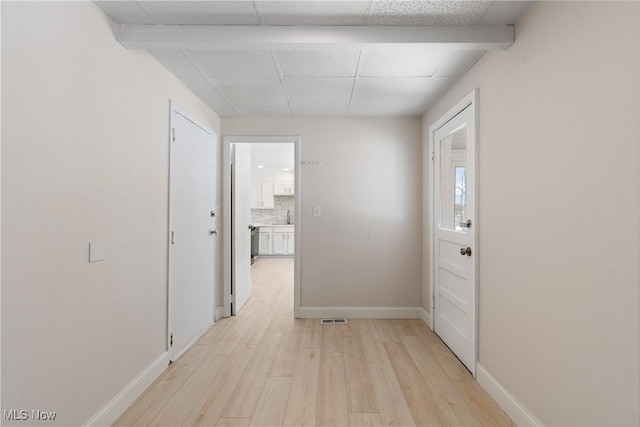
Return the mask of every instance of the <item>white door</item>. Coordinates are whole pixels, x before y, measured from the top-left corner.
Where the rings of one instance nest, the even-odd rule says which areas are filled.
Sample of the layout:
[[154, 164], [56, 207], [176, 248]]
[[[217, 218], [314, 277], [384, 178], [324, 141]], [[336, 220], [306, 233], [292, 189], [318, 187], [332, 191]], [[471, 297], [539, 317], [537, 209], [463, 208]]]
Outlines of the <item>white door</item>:
[[252, 285], [251, 280], [251, 187], [251, 148], [249, 143], [238, 143], [233, 145], [232, 160], [232, 190], [231, 194], [232, 204], [232, 307], [231, 314], [237, 314], [245, 304], [251, 296]]
[[434, 286], [434, 330], [470, 371], [475, 376], [476, 352], [476, 275], [475, 262], [476, 252], [474, 231], [477, 226], [475, 215], [475, 127], [473, 107], [469, 106], [434, 132], [434, 217], [435, 221], [434, 262], [435, 269]]
[[217, 135], [203, 129], [172, 108], [171, 122], [172, 128], [170, 147], [169, 291], [169, 352], [172, 361], [180, 356], [214, 321], [215, 234], [216, 220], [214, 213], [216, 208], [217, 170]]

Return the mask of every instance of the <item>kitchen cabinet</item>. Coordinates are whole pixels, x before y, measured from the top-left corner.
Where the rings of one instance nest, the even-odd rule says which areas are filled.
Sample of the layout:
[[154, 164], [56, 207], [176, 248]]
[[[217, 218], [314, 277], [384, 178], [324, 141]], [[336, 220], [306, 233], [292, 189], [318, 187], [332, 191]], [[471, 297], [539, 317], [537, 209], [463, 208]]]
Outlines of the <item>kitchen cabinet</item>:
[[259, 236], [258, 245], [258, 255], [269, 255], [273, 254], [273, 232], [271, 227], [259, 227], [258, 232], [258, 238]]
[[274, 209], [274, 187], [273, 182], [263, 181], [265, 182], [256, 182], [252, 183], [251, 190], [251, 209]]
[[275, 183], [274, 184], [274, 194], [277, 195], [294, 195], [294, 183], [292, 182], [277, 182]]
[[294, 253], [295, 241], [293, 227], [279, 227], [274, 229], [273, 236], [273, 255], [293, 255]]
[[259, 242], [258, 255], [293, 255], [294, 253], [295, 241], [294, 226], [287, 226], [275, 225], [273, 226], [260, 226], [258, 229]]

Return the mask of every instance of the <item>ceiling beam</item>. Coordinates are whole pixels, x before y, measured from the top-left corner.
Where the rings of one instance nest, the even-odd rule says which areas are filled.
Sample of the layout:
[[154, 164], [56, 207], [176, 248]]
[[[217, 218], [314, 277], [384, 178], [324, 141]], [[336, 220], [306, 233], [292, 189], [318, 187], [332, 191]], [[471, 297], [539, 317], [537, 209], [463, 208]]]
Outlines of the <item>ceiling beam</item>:
[[480, 50], [505, 50], [514, 42], [514, 27], [501, 25], [473, 26], [256, 26], [234, 25], [211, 26], [203, 25], [135, 25], [119, 24], [116, 35], [119, 42], [129, 49], [214, 49], [218, 50], [235, 49], [279, 50], [286, 49], [304, 50], [313, 49], [363, 49], [411, 47], [435, 49]]

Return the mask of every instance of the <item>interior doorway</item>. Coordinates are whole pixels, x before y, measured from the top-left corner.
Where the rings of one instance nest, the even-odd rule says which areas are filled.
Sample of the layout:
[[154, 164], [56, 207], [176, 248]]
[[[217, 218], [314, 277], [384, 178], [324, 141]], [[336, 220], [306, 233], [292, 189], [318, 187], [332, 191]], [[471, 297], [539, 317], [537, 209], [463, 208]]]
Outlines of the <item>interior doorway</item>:
[[296, 136], [268, 137], [254, 137], [228, 136], [223, 138], [223, 313], [225, 317], [239, 314], [252, 295], [251, 272], [254, 264], [277, 258], [291, 258], [293, 262], [293, 316], [299, 318], [300, 298], [300, 203], [300, 138]]

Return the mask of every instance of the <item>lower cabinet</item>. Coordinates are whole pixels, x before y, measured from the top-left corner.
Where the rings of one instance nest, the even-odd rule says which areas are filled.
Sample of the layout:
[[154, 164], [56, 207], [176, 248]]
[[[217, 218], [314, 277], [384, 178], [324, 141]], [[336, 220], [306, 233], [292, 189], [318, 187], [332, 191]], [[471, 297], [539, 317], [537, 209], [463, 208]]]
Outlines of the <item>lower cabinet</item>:
[[273, 253], [280, 255], [294, 255], [294, 232], [274, 231], [274, 242]]
[[271, 228], [266, 228], [260, 227], [258, 235], [259, 237], [258, 251], [258, 255], [269, 255], [273, 254], [273, 233]]
[[259, 227], [259, 242], [258, 255], [294, 255], [295, 240], [294, 227], [292, 226], [275, 226], [273, 227]]

